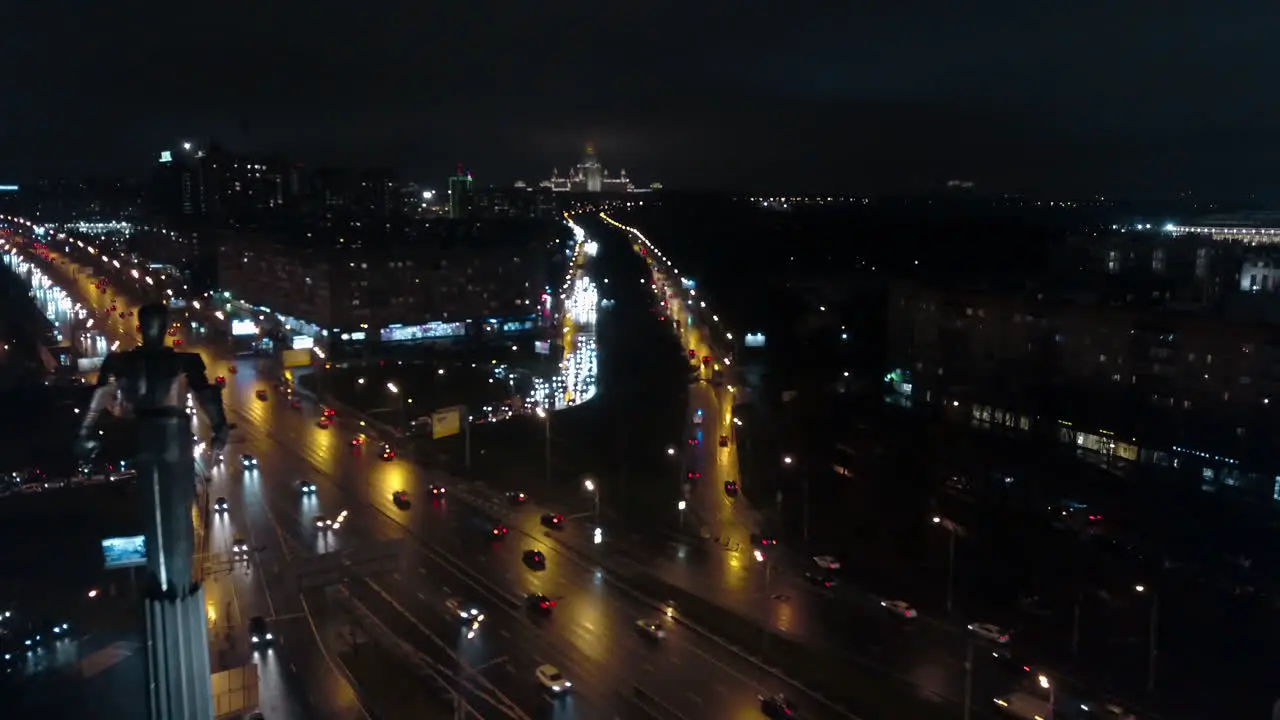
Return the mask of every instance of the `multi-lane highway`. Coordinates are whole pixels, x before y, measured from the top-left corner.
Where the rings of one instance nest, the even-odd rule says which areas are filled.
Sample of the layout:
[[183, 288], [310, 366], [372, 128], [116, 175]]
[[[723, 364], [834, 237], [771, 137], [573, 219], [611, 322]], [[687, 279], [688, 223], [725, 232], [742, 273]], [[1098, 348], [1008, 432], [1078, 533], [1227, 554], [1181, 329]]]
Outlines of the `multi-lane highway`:
[[[296, 410], [273, 388], [265, 402], [254, 395], [272, 385], [252, 360], [229, 358], [183, 334], [186, 348], [202, 351], [211, 374], [227, 378], [226, 404], [236, 429], [226, 463], [214, 471], [209, 496], [228, 498], [228, 512], [215, 517], [209, 530], [212, 569], [208, 585], [212, 651], [223, 666], [250, 657], [245, 620], [257, 614], [271, 619], [278, 647], [255, 656], [262, 675], [263, 704], [270, 717], [359, 717], [359, 709], [340, 678], [347, 673], [341, 661], [355, 625], [366, 635], [376, 634], [360, 616], [364, 611], [419, 653], [422, 666], [462, 678], [445, 684], [472, 686], [462, 694], [486, 717], [506, 701], [533, 717], [637, 717], [642, 703], [657, 717], [759, 717], [757, 693], [790, 692], [816, 717], [825, 717], [821, 703], [673, 618], [616, 584], [617, 576], [597, 566], [595, 552], [617, 568], [623, 544], [609, 537], [597, 547], [582, 519], [570, 517], [563, 532], [545, 530], [534, 503], [519, 507], [401, 461], [382, 462], [370, 446], [356, 450], [348, 442], [360, 428], [341, 417], [333, 428], [318, 428], [319, 407], [306, 401]], [[401, 540], [397, 569], [351, 581], [342, 593], [320, 587], [297, 593], [296, 568], [323, 552], [369, 546], [385, 540]], [[137, 309], [125, 287], [103, 294], [84, 284], [93, 273], [81, 268], [79, 292], [104, 317], [113, 297], [118, 308], [108, 330], [127, 347], [133, 328], [126, 313]], [[549, 662], [575, 683], [571, 696], [553, 703], [537, 689], [533, 669]], [[475, 638], [465, 638], [444, 602], [453, 596], [481, 605], [487, 617]], [[540, 619], [523, 609], [523, 595], [541, 591], [557, 601], [550, 618]], [[541, 548], [549, 559], [545, 570], [533, 571], [521, 563], [523, 550]], [[646, 641], [635, 623], [650, 618], [664, 626], [665, 640]], [[336, 531], [319, 531], [314, 516], [334, 517], [347, 509], [346, 523]], [[237, 538], [250, 546], [249, 562], [233, 562], [229, 550]], [[408, 490], [413, 504], [405, 510], [391, 503], [393, 491]], [[258, 457], [259, 467], [245, 471], [236, 460], [242, 452]], [[440, 692], [424, 683], [419, 703], [430, 706]], [[445, 498], [432, 503], [428, 487], [434, 483], [450, 488]], [[504, 541], [492, 541], [493, 522], [503, 522], [510, 530]], [[315, 482], [315, 495], [300, 493], [299, 481]], [[391, 707], [388, 717], [413, 710]]]
[[[668, 319], [702, 372], [690, 387], [687, 437], [700, 441], [681, 449], [687, 471], [695, 473], [688, 501], [702, 521], [702, 534], [709, 539], [694, 557], [690, 548], [671, 546], [651, 563], [652, 573], [752, 620], [767, 622], [772, 631], [810, 647], [823, 648], [866, 665], [870, 675], [879, 676], [918, 695], [943, 704], [964, 704], [967, 654], [974, 652], [971, 698], [979, 713], [991, 709], [991, 695], [1005, 692], [1011, 685], [1035, 677], [1023, 667], [1041, 670], [1016, 646], [996, 650], [966, 631], [969, 622], [989, 622], [990, 618], [922, 618], [902, 623], [880, 604], [887, 600], [851, 586], [819, 587], [802, 578], [813, 562], [804, 548], [752, 545], [766, 528], [759, 513], [740, 496], [730, 497], [723, 484], [739, 480], [732, 409], [735, 395], [729, 336], [721, 342], [697, 296], [681, 286], [679, 273], [643, 235], [603, 215], [602, 220], [620, 230], [645, 261], [650, 274], [640, 280], [654, 289], [654, 311]], [[730, 447], [720, 447], [720, 435], [729, 435]], [[786, 472], [785, 460], [779, 457], [779, 472]]]
[[[589, 507], [565, 508], [567, 530], [552, 533], [540, 527], [536, 502], [517, 508], [480, 486], [467, 486], [399, 461], [382, 463], [370, 447], [354, 451], [348, 443], [358, 428], [343, 417], [328, 431], [315, 426], [319, 408], [308, 402], [293, 410], [275, 390], [262, 402], [254, 393], [271, 385], [251, 360], [235, 360], [202, 347], [212, 374], [228, 378], [227, 405], [238, 428], [228, 464], [215, 473], [210, 495], [228, 497], [230, 512], [210, 529], [215, 552], [239, 535], [253, 548], [250, 561], [210, 582], [211, 623], [232, 636], [228, 660], [245, 656], [244, 619], [255, 614], [274, 618], [282, 644], [262, 657], [264, 706], [275, 698], [288, 707], [294, 683], [311, 689], [296, 705], [300, 714], [309, 702], [341, 718], [358, 716], [352, 695], [343, 689], [352, 634], [377, 635], [381, 628], [408, 643], [422, 668], [476, 687], [463, 693], [476, 704], [502, 703], [499, 692], [527, 713], [554, 711], [566, 717], [625, 717], [637, 711], [634, 686], [668, 706], [666, 716], [754, 717], [755, 693], [784, 690], [796, 696], [811, 716], [840, 714], [688, 627], [681, 609], [663, 622], [669, 637], [656, 648], [643, 642], [634, 622], [661, 613], [619, 585], [649, 586], [638, 579], [650, 573], [754, 621], [765, 618], [775, 633], [834, 653], [824, 686], [839, 703], [871, 720], [910, 711], [912, 717], [955, 716], [964, 693], [964, 655], [970, 638], [951, 624], [924, 619], [898, 621], [872, 598], [847, 588], [812, 588], [798, 577], [801, 562], [768, 548], [769, 564], [754, 560], [749, 536], [756, 519], [723, 493], [723, 481], [736, 477], [733, 449], [717, 446], [732, 421], [728, 390], [700, 382], [691, 393], [690, 434], [701, 428], [705, 442], [686, 451], [685, 465], [704, 477], [690, 490], [715, 536], [728, 537], [728, 544], [685, 545], [609, 536], [598, 547], [590, 542]], [[398, 567], [349, 584], [345, 595], [318, 588], [297, 596], [295, 569], [321, 552], [401, 539]], [[1006, 687], [984, 644], [977, 643], [973, 694], [978, 717], [987, 713], [992, 695]], [[533, 669], [544, 661], [558, 666], [576, 685], [572, 702], [545, 703], [535, 691]], [[476, 639], [461, 638], [444, 604], [452, 595], [481, 605], [488, 616]], [[538, 621], [519, 606], [526, 592], [543, 592], [558, 601], [549, 621]], [[326, 534], [315, 529], [314, 514], [334, 516], [344, 508], [351, 513], [342, 529]], [[404, 706], [435, 703], [439, 688], [428, 682], [409, 690]], [[520, 552], [533, 546], [547, 552], [549, 569], [537, 573], [521, 564]], [[761, 632], [758, 645], [737, 638], [745, 651], [779, 663]], [[686, 319], [684, 335], [698, 355], [713, 353]], [[260, 457], [259, 469], [245, 473], [234, 460], [242, 451]], [[449, 487], [446, 501], [430, 503], [427, 488], [432, 482]], [[404, 510], [391, 503], [392, 491], [409, 490], [413, 506]], [[511, 531], [500, 544], [490, 541], [493, 520], [505, 523]], [[303, 479], [317, 483], [315, 497], [303, 497], [296, 484]], [[130, 336], [133, 326], [117, 315], [115, 332]], [[357, 685], [372, 671], [353, 661]], [[703, 409], [703, 423], [691, 423], [695, 410]]]

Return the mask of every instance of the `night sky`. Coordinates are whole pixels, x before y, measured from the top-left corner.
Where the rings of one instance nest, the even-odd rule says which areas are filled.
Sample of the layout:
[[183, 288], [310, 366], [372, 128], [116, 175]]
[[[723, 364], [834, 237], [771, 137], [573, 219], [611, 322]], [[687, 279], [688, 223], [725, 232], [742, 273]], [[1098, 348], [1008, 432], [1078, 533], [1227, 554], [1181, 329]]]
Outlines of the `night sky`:
[[744, 190], [896, 191], [928, 188], [952, 178], [974, 180], [985, 190], [1146, 195], [1191, 191], [1270, 193], [1280, 151], [1275, 32], [1280, 29], [1280, 5], [1263, 2], [964, 2], [933, 0], [900, 3], [768, 0], [653, 2], [466, 0], [447, 2], [292, 0], [205, 2], [14, 0], [0, 10], [0, 57], [5, 67], [0, 122], [0, 182], [46, 175], [139, 172], [162, 150], [186, 137], [217, 137], [234, 150], [283, 150], [310, 164], [394, 167], [407, 179], [436, 183], [461, 161], [485, 184], [538, 179], [575, 163], [586, 140], [595, 140], [605, 167], [672, 187]]

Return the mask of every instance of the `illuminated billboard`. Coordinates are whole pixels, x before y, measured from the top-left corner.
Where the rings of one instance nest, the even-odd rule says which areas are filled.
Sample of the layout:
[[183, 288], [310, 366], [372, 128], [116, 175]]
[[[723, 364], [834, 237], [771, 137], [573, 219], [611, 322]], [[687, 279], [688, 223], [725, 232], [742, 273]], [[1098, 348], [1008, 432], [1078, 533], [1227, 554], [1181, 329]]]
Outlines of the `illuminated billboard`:
[[291, 340], [292, 349], [297, 350], [311, 350], [314, 346], [314, 339], [309, 336], [294, 336]]
[[145, 538], [142, 534], [133, 536], [105, 538], [101, 541], [105, 569], [109, 569], [133, 567], [146, 565], [147, 559]]
[[304, 349], [289, 349], [282, 352], [282, 363], [285, 368], [305, 367], [311, 364], [311, 351]]
[[241, 320], [237, 319], [232, 322], [231, 332], [233, 336], [245, 336], [258, 334], [259, 330], [257, 324], [250, 320]]
[[382, 342], [398, 342], [422, 340], [442, 339], [466, 336], [466, 322], [433, 322], [428, 324], [410, 326], [396, 325], [385, 327], [380, 330], [380, 338]]

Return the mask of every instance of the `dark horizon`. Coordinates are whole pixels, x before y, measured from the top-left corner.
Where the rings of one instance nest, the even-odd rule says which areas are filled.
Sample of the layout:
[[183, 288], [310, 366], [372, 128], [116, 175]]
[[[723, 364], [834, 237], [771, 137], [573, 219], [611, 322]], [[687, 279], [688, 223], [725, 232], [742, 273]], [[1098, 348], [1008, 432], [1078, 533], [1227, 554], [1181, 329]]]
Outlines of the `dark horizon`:
[[[15, 7], [0, 39], [0, 57], [11, 69], [10, 106], [0, 137], [1, 177], [128, 173], [144, 169], [160, 150], [192, 137], [216, 137], [244, 152], [280, 151], [313, 165], [394, 167], [406, 178], [432, 182], [464, 163], [482, 183], [534, 182], [577, 161], [586, 142], [594, 142], [606, 167], [675, 188], [805, 192], [917, 192], [959, 178], [991, 192], [1034, 192], [1040, 195], [1166, 197], [1207, 192], [1267, 198], [1277, 190], [1270, 171], [1280, 150], [1267, 123], [1276, 102], [1263, 92], [1276, 68], [1262, 11], [1200, 3], [1150, 11], [1081, 8], [1050, 14], [997, 0], [961, 10], [941, 2], [909, 13], [893, 8], [814, 11], [644, 5], [622, 19], [593, 5], [497, 12], [481, 3], [434, 13], [394, 2], [370, 19], [353, 18], [336, 3], [276, 4], [275, 13], [250, 17], [227, 5], [203, 12], [159, 7], [74, 9], [64, 1]], [[84, 22], [66, 24], [68, 11]]]

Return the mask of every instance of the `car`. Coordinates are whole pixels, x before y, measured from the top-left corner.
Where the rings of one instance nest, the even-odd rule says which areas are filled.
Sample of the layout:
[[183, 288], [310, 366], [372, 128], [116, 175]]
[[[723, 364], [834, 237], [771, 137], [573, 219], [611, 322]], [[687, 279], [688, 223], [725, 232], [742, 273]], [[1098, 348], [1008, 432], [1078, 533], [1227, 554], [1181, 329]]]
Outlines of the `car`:
[[302, 405], [301, 400], [297, 398], [293, 398], [290, 402], [290, 407], [294, 409], [300, 409]]
[[729, 447], [730, 443], [728, 435], [720, 435], [718, 443], [720, 448], [725, 448]]
[[247, 469], [253, 469], [258, 467], [258, 461], [254, 456], [247, 454], [241, 454], [241, 460], [242, 468]]
[[347, 516], [348, 512], [343, 509], [336, 518], [330, 519], [323, 515], [316, 515], [313, 519], [315, 526], [323, 531], [333, 530], [337, 530], [341, 528]]
[[820, 567], [829, 570], [837, 570], [841, 569], [841, 563], [835, 557], [828, 555], [819, 555], [813, 557], [814, 563]]
[[397, 507], [404, 508], [410, 506], [410, 497], [408, 492], [404, 490], [396, 490], [392, 495], [393, 502]]
[[560, 529], [564, 524], [564, 516], [557, 513], [544, 513], [540, 518], [541, 524], [547, 527]]
[[693, 416], [693, 424], [701, 424], [703, 420], [703, 413], [702, 409], [697, 409]]
[[249, 545], [243, 538], [235, 537], [232, 542], [232, 551], [233, 557], [242, 558], [247, 557], [249, 552]]
[[772, 720], [797, 717], [797, 712], [794, 706], [788, 698], [781, 693], [771, 696], [758, 696], [760, 703], [760, 712]]
[[555, 601], [541, 593], [530, 593], [525, 596], [526, 605], [531, 611], [540, 613], [545, 615], [549, 615], [555, 607]]
[[179, 347], [183, 345], [183, 340], [180, 338], [175, 338], [173, 343], [175, 347]]
[[751, 533], [750, 537], [752, 544], [764, 546], [773, 546], [778, 544], [778, 540], [776, 536], [768, 532], [761, 532], [757, 533]]
[[523, 552], [522, 557], [523, 562], [531, 568], [538, 569], [544, 569], [546, 566], [546, 560], [545, 556], [541, 551], [534, 549], [528, 549]]
[[314, 495], [316, 492], [316, 487], [314, 483], [305, 480], [299, 482], [298, 486], [301, 493], [305, 495]]
[[909, 619], [916, 618], [918, 613], [909, 603], [899, 600], [883, 600], [880, 604], [890, 612], [904, 618]]
[[697, 437], [690, 437], [688, 440], [688, 444], [692, 446], [700, 446], [701, 440]]
[[229, 509], [229, 504], [227, 498], [223, 497], [218, 497], [214, 502], [213, 507], [214, 511], [220, 513], [226, 513]]
[[700, 472], [696, 471], [689, 471], [685, 474], [688, 481], [696, 480], [701, 478]]
[[496, 540], [500, 540], [505, 538], [509, 531], [507, 527], [501, 524], [498, 524], [493, 526], [490, 533], [492, 538]]
[[331, 419], [336, 417], [336, 410], [331, 407], [324, 407], [322, 410], [322, 416]]
[[249, 621], [249, 630], [251, 646], [255, 649], [260, 649], [274, 645], [274, 637], [270, 630], [266, 621], [262, 616], [252, 616]]
[[360, 435], [356, 435], [350, 440], [350, 445], [354, 447], [362, 447], [365, 443], [365, 438]]
[[433, 498], [442, 498], [447, 492], [445, 487], [431, 483], [428, 487], [429, 492]]
[[806, 581], [818, 586], [826, 588], [830, 588], [836, 585], [838, 581], [831, 571], [821, 568], [817, 568], [804, 571], [804, 577]]
[[739, 493], [739, 484], [735, 481], [724, 481], [724, 490], [725, 494], [731, 497], [736, 497]]
[[395, 451], [389, 446], [383, 446], [380, 457], [384, 461], [389, 461], [393, 460], [396, 456]]
[[226, 377], [220, 375], [215, 377], [215, 384], [220, 387], [225, 387], [226, 383]]
[[1009, 633], [995, 624], [979, 622], [968, 624], [967, 629], [977, 635], [993, 642], [1000, 644], [1007, 644], [1010, 639]]
[[231, 374], [237, 374], [238, 372], [238, 367], [234, 365], [228, 367], [228, 372]]
[[267, 391], [263, 389], [258, 389], [260, 390], [255, 391], [255, 396], [258, 400], [263, 401], [268, 401], [269, 395]]
[[527, 500], [527, 496], [524, 492], [518, 491], [510, 491], [506, 493], [507, 500], [510, 504], [517, 505], [524, 504]]
[[461, 621], [467, 624], [481, 622], [485, 619], [485, 615], [475, 604], [469, 603], [457, 597], [449, 597], [445, 603], [448, 611], [458, 616]]
[[330, 419], [326, 417], [322, 417], [316, 423], [318, 428], [323, 429], [328, 429], [332, 423]]
[[664, 629], [657, 620], [641, 619], [636, 621], [635, 625], [639, 633], [648, 639], [659, 640], [665, 639], [666, 634]]
[[538, 667], [535, 671], [535, 675], [540, 685], [551, 692], [558, 694], [568, 691], [572, 687], [572, 683], [564, 677], [556, 667], [548, 664], [545, 664]]

